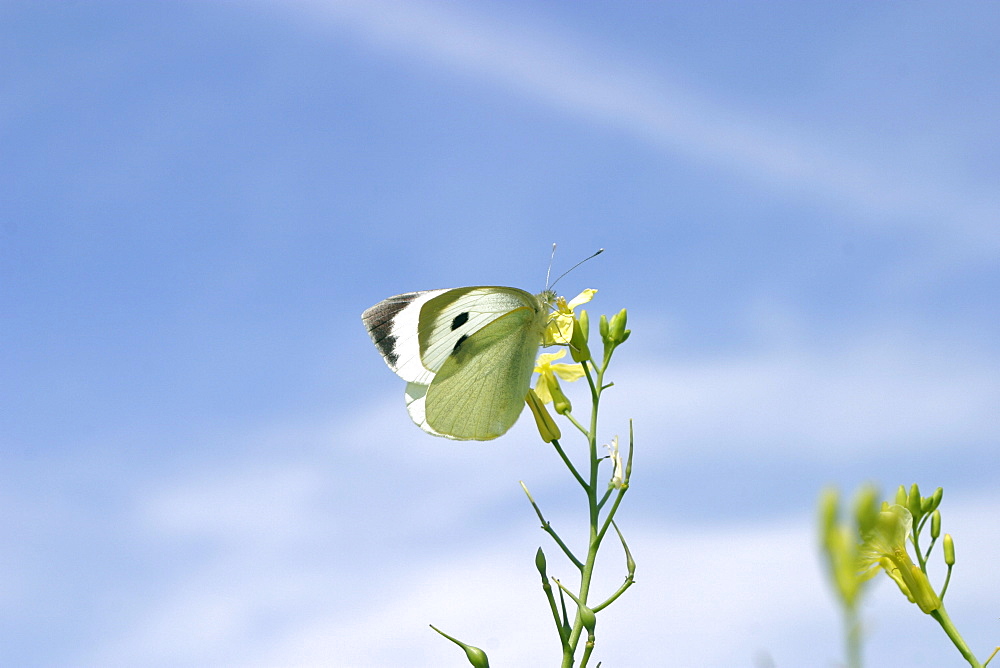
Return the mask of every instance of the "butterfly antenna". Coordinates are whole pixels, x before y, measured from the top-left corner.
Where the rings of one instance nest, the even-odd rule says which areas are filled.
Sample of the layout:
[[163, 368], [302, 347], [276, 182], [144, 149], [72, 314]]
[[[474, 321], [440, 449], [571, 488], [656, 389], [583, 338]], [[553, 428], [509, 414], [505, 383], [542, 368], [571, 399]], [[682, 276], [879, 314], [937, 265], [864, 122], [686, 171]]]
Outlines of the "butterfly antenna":
[[603, 247], [590, 256], [582, 260], [569, 269], [564, 272], [550, 285], [548, 289], [552, 289], [559, 281], [569, 273], [584, 263], [604, 252]]
[[551, 254], [546, 276], [546, 290], [550, 290], [549, 282], [552, 266], [554, 261], [554, 257], [556, 249], [556, 243], [553, 243], [552, 248]]

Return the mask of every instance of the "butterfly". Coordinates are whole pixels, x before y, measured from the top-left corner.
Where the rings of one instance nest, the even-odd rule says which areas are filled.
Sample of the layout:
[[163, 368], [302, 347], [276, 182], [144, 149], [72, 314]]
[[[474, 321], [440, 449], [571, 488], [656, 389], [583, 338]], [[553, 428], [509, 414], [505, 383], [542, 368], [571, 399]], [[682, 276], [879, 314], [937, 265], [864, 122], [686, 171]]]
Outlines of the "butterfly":
[[407, 409], [412, 420], [427, 433], [457, 440], [493, 440], [508, 431], [522, 413], [539, 349], [543, 342], [554, 292], [547, 290], [537, 295], [516, 288], [493, 286], [478, 286], [404, 293], [384, 300], [364, 311], [362, 320], [376, 347], [391, 370], [407, 382], [405, 393]]

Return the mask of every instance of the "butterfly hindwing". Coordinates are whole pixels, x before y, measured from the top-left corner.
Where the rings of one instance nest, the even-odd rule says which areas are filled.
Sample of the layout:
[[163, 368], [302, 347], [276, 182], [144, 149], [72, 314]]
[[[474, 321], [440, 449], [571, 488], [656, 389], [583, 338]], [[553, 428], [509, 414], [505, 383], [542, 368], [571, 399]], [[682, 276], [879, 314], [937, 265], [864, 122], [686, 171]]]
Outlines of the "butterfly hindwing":
[[442, 365], [426, 393], [425, 412], [428, 425], [435, 431], [457, 439], [490, 440], [503, 434], [515, 423], [523, 408], [541, 338], [544, 319], [539, 319], [537, 311], [529, 307], [522, 307], [509, 312], [480, 329], [459, 344]]

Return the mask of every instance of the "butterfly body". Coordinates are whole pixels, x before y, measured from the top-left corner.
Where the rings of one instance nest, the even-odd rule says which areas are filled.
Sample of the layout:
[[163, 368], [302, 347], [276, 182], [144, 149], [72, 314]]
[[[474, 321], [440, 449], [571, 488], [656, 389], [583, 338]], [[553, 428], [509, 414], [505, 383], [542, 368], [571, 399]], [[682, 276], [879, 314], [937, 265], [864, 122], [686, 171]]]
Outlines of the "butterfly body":
[[522, 411], [538, 350], [542, 344], [552, 296], [548, 291], [536, 296], [516, 288], [493, 286], [469, 287], [406, 293], [383, 300], [365, 311], [362, 319], [373, 341], [389, 367], [407, 382], [406, 397], [407, 409], [414, 422], [428, 433], [458, 440], [491, 440], [505, 433], [514, 423]]

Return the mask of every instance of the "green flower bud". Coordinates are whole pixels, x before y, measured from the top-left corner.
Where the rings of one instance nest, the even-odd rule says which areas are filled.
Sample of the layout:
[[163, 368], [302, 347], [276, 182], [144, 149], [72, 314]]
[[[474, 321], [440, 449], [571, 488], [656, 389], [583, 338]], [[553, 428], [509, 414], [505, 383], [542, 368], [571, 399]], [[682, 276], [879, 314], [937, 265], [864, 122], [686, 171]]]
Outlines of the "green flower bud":
[[917, 483], [912, 483], [905, 506], [910, 512], [913, 518], [914, 522], [918, 522], [922, 516], [921, 507], [921, 499], [919, 489]]
[[608, 336], [609, 340], [617, 344], [624, 342], [627, 318], [627, 311], [623, 308], [619, 313], [613, 316], [610, 323]]
[[947, 566], [951, 567], [956, 563], [954, 543], [951, 534], [945, 534], [943, 541], [943, 549], [945, 562]]
[[557, 414], [564, 415], [567, 413], [572, 411], [572, 405], [569, 399], [562, 391], [558, 382], [554, 382], [549, 385], [549, 390], [553, 400], [553, 406]]
[[569, 345], [572, 359], [576, 362], [580, 363], [592, 359], [588, 344], [587, 330], [589, 326], [586, 311], [581, 311], [580, 315], [575, 321]]
[[908, 495], [906, 490], [904, 486], [900, 485], [897, 490], [895, 501], [895, 505], [906, 507]]
[[543, 581], [547, 581], [546, 564], [546, 559], [541, 547], [539, 547], [536, 553], [535, 562], [536, 567], [540, 574]]
[[599, 320], [599, 332], [603, 341], [607, 342], [608, 338], [609, 330], [609, 324], [606, 315], [602, 314]]
[[942, 500], [943, 496], [943, 488], [939, 486], [931, 497], [932, 501], [932, 505], [931, 510], [934, 510], [938, 508]]
[[931, 535], [932, 539], [936, 539], [940, 536], [941, 526], [941, 515], [939, 510], [934, 510], [931, 516]]
[[534, 390], [529, 388], [528, 392], [526, 396], [526, 401], [534, 416], [539, 433], [543, 441], [548, 443], [561, 438], [561, 432], [543, 403]]

